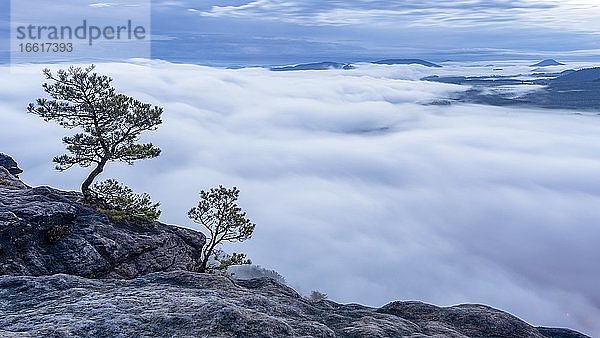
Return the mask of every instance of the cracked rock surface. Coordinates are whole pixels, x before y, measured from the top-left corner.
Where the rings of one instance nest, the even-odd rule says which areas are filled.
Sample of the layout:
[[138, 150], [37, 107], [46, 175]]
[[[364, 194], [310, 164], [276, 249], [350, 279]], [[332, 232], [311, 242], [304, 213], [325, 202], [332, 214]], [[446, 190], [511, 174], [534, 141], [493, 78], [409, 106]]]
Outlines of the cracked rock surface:
[[485, 306], [467, 305], [448, 308], [441, 308], [417, 302], [395, 302], [378, 309], [357, 305], [342, 305], [329, 301], [309, 302], [288, 287], [266, 278], [247, 281], [234, 281], [222, 276], [181, 271], [154, 273], [131, 280], [93, 279], [64, 275], [35, 277], [27, 276], [0, 276], [0, 336], [15, 337], [276, 337], [498, 337], [506, 338], [586, 337], [575, 332], [562, 329], [538, 329], [508, 314]]
[[10, 174], [16, 177], [17, 176], [23, 172], [18, 166], [18, 165], [14, 159], [7, 155], [2, 153], [0, 153], [0, 167], [4, 167], [8, 170]]

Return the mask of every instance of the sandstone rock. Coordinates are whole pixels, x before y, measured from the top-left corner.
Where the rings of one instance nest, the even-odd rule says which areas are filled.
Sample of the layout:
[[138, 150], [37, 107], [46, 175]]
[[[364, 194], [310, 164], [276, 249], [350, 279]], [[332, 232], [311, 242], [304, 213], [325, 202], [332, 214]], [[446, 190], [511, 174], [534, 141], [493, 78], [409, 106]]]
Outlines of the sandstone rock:
[[181, 271], [154, 273], [131, 280], [93, 279], [64, 275], [34, 277], [28, 276], [0, 276], [0, 329], [0, 334], [17, 337], [217, 337], [446, 337], [547, 337], [535, 328], [510, 315], [488, 307], [475, 305], [444, 308], [413, 302], [404, 303], [396, 302], [379, 309], [356, 305], [343, 305], [328, 301], [310, 302], [288, 287], [266, 278], [247, 281], [234, 281], [222, 276]]
[[65, 192], [46, 187], [30, 188], [14, 177], [4, 168], [0, 166], [0, 275], [31, 275], [35, 276], [61, 273], [94, 278], [118, 277], [123, 278], [134, 278], [151, 272], [181, 270], [194, 270], [199, 259], [201, 249], [206, 241], [204, 235], [195, 231], [174, 226], [157, 223], [150, 227], [111, 222], [105, 215], [97, 213], [95, 209], [79, 202], [81, 195], [73, 192]]
[[7, 169], [10, 174], [16, 177], [23, 172], [18, 166], [18, 164], [9, 156], [2, 153], [0, 153], [0, 167], [3, 167]]
[[4, 187], [6, 189], [24, 189], [28, 188], [27, 186], [16, 177], [10, 173], [7, 169], [1, 166], [0, 167], [0, 187]]
[[538, 331], [548, 338], [589, 338], [589, 337], [578, 332], [568, 329], [561, 328], [557, 328], [537, 327]]
[[449, 308], [442, 308], [418, 302], [393, 302], [378, 310], [378, 312], [390, 314], [413, 321], [423, 327], [425, 333], [430, 334], [438, 333], [442, 330], [447, 329], [446, 334], [450, 336], [461, 337], [488, 337], [537, 338], [544, 337], [537, 329], [509, 314], [483, 305], [461, 305]]

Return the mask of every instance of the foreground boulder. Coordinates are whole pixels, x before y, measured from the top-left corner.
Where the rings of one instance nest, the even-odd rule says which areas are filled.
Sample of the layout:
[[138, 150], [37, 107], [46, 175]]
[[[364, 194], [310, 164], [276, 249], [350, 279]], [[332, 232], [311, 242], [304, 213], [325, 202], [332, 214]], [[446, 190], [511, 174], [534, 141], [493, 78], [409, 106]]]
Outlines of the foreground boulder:
[[61, 191], [47, 187], [30, 188], [15, 177], [4, 167], [0, 167], [0, 275], [27, 275], [36, 276], [62, 273], [92, 278], [133, 278], [157, 271], [194, 270], [200, 257], [201, 249], [206, 242], [203, 234], [191, 230], [159, 223], [139, 226], [112, 222], [107, 216], [100, 214], [93, 208], [79, 202], [82, 196], [78, 193]]
[[544, 336], [544, 331], [531, 326], [508, 314], [483, 306], [463, 306], [444, 308], [413, 302], [406, 303], [396, 302], [380, 309], [356, 305], [342, 305], [329, 301], [311, 302], [301, 297], [293, 290], [270, 279], [258, 279], [247, 281], [234, 281], [222, 276], [179, 271], [152, 274], [132, 280], [95, 280], [65, 275], [34, 277], [0, 277], [0, 335], [11, 337], [286, 337], [500, 337], [507, 338], [586, 337], [575, 332], [561, 329], [547, 329], [555, 335]]

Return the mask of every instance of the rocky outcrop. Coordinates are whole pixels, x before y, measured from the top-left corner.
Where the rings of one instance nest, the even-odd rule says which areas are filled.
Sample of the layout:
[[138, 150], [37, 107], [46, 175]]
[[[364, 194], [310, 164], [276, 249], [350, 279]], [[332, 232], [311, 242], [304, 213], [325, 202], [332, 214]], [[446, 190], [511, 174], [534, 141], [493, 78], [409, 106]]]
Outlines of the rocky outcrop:
[[107, 216], [98, 213], [95, 209], [80, 202], [81, 197], [79, 193], [61, 191], [47, 187], [29, 187], [15, 177], [4, 167], [0, 167], [0, 275], [29, 275], [36, 276], [62, 273], [92, 278], [133, 278], [157, 271], [194, 270], [198, 261], [201, 249], [205, 243], [204, 235], [195, 231], [156, 222], [151, 226], [143, 226], [112, 222]]
[[538, 331], [548, 338], [589, 338], [589, 337], [578, 332], [573, 330], [561, 328], [557, 328], [537, 327]]
[[8, 170], [8, 172], [12, 175], [16, 177], [23, 172], [18, 166], [18, 164], [9, 156], [2, 153], [0, 153], [0, 167], [3, 167]]
[[536, 328], [506, 313], [482, 305], [465, 305], [443, 308], [416, 302], [393, 302], [379, 309], [358, 305], [342, 305], [327, 300], [309, 301], [290, 288], [272, 279], [233, 280], [224, 276], [194, 273], [205, 238], [201, 233], [160, 223], [144, 226], [113, 222], [90, 206], [83, 204], [79, 193], [61, 191], [47, 187], [28, 187], [4, 166], [0, 166], [0, 337], [440, 337], [585, 338], [575, 331], [547, 328]]
[[221, 276], [178, 271], [174, 272], [155, 273], [132, 280], [95, 280], [66, 275], [35, 277], [22, 277], [10, 276], [0, 277], [0, 329], [0, 335], [11, 337], [134, 337], [374, 337], [478, 337], [545, 338], [542, 332], [510, 315], [488, 307], [475, 305], [441, 308], [414, 302], [405, 303], [397, 302], [379, 309], [355, 305], [342, 305], [329, 301], [312, 302], [303, 298], [293, 290], [270, 279], [256, 279], [248, 281], [234, 281]]
[[[507, 313], [482, 305], [467, 304], [446, 308], [442, 308], [418, 302], [393, 302], [376, 311], [380, 313], [391, 314], [411, 321], [422, 327], [425, 333], [432, 335], [442, 332], [447, 337], [519, 337], [542, 338], [551, 333], [560, 334], [576, 333], [571, 330], [536, 328]], [[585, 337], [583, 334], [576, 337]]]

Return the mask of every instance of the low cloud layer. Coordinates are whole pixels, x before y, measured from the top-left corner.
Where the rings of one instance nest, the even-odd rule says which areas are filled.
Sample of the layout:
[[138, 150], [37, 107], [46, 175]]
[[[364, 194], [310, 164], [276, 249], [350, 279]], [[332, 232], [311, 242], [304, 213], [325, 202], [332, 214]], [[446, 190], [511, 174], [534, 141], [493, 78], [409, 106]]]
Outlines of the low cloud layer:
[[[464, 87], [413, 80], [432, 71], [419, 66], [363, 66], [351, 71], [273, 73], [262, 69], [229, 70], [154, 62], [149, 64], [100, 64], [97, 71], [112, 75], [119, 90], [165, 108], [164, 125], [149, 138], [163, 149], [162, 157], [132, 166], [110, 166], [103, 177], [115, 177], [163, 202], [163, 221], [193, 227], [185, 212], [196, 203], [198, 191], [217, 185], [237, 186], [242, 190], [241, 203], [258, 226], [254, 238], [240, 247], [257, 263], [280, 272], [294, 286], [305, 292], [318, 288], [335, 300], [379, 306], [390, 301], [416, 299], [443, 305], [471, 302], [488, 304], [511, 312], [536, 325], [567, 326], [600, 336], [600, 291], [594, 282], [600, 280], [600, 272], [595, 265], [600, 253], [599, 243], [600, 197], [600, 124], [596, 115], [576, 115], [568, 112], [499, 108], [473, 105], [441, 106], [420, 105]], [[26, 104], [42, 94], [41, 66], [20, 66], [12, 69], [0, 68], [0, 150], [14, 156], [25, 171], [23, 177], [27, 182], [76, 189], [87, 171], [78, 169], [65, 173], [52, 172], [51, 158], [65, 151], [59, 139], [69, 132], [25, 113]], [[460, 72], [460, 66], [443, 72]]]

